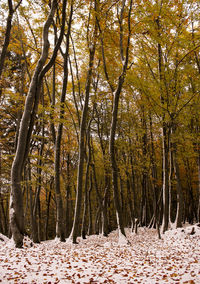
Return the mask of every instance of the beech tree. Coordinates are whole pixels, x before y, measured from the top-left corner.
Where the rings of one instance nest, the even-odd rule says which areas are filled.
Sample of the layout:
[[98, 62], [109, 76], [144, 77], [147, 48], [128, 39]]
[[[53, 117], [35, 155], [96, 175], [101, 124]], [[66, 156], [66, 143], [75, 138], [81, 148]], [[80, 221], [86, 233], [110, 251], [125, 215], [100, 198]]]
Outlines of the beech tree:
[[[61, 44], [64, 32], [64, 23], [63, 23], [59, 39], [49, 62], [48, 62], [44, 68], [48, 55], [48, 52], [50, 44], [48, 38], [49, 29], [53, 19], [56, 10], [58, 5], [57, 1], [52, 1], [51, 6], [50, 12], [46, 21], [44, 25], [43, 32], [43, 43], [41, 56], [39, 60], [32, 78], [30, 86], [29, 91], [26, 98], [26, 102], [21, 122], [18, 139], [16, 152], [11, 171], [11, 182], [12, 186], [11, 188], [10, 211], [10, 225], [13, 238], [15, 242], [16, 247], [22, 247], [23, 244], [24, 226], [23, 197], [21, 187], [21, 179], [23, 167], [29, 150], [29, 145], [37, 107], [42, 84], [42, 80], [46, 72], [48, 71], [55, 61], [56, 55]], [[65, 17], [65, 0], [63, 3], [63, 14]]]
[[[77, 185], [76, 200], [74, 220], [71, 234], [70, 238], [72, 238], [73, 243], [74, 243], [78, 242], [76, 240], [78, 236], [79, 232], [80, 215], [81, 209], [82, 194], [83, 180], [84, 154], [85, 156], [85, 142], [86, 128], [88, 109], [91, 86], [92, 75], [94, 63], [95, 53], [96, 48], [97, 26], [96, 16], [94, 11], [98, 11], [97, 10], [98, 1], [94, 1], [94, 9], [92, 6], [90, 11], [89, 12], [89, 20], [91, 16], [93, 21], [91, 40], [87, 39], [87, 43], [89, 52], [89, 58], [88, 69], [85, 87], [85, 97], [82, 114], [81, 119], [80, 129], [79, 142], [79, 157], [78, 166]], [[88, 28], [87, 33], [89, 33], [89, 26], [86, 28]], [[93, 1], [90, 3], [93, 4]]]
[[123, 28], [124, 13], [125, 5], [126, 0], [122, 2], [122, 6], [119, 18], [120, 34], [120, 52], [122, 64], [122, 70], [120, 76], [119, 76], [116, 90], [114, 92], [113, 108], [112, 115], [112, 120], [110, 129], [110, 136], [109, 147], [112, 170], [113, 186], [113, 191], [116, 210], [118, 227], [121, 234], [125, 236], [124, 226], [122, 214], [122, 210], [120, 205], [118, 189], [118, 169], [116, 161], [115, 150], [115, 138], [117, 122], [118, 107], [120, 95], [123, 85], [128, 66], [129, 60], [129, 53], [131, 33], [131, 18], [132, 4], [132, 0], [130, 2], [128, 17], [128, 33], [126, 46], [124, 47], [123, 43], [124, 39]]
[[[12, 25], [13, 16], [16, 11], [19, 7], [22, 1], [23, 0], [18, 1], [18, 2], [14, 8], [13, 0], [8, 0], [8, 5], [9, 11], [7, 19], [6, 28], [3, 45], [1, 50], [0, 61], [0, 81], [1, 79], [1, 78], [4, 66], [6, 55], [10, 39], [10, 37]], [[0, 88], [0, 97], [1, 99], [2, 89], [2, 85]]]

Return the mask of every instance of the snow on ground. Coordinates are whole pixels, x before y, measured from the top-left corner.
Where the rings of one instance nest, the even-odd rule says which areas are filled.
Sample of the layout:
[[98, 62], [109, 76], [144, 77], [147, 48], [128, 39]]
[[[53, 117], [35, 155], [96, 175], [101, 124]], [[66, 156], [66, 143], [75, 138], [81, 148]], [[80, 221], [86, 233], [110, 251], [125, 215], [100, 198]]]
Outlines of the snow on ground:
[[200, 283], [200, 227], [196, 226], [191, 226], [186, 228], [168, 231], [162, 236], [162, 240], [158, 239], [156, 231], [144, 228], [139, 228], [137, 236], [128, 229], [126, 231], [130, 243], [119, 243], [117, 231], [112, 232], [108, 238], [94, 235], [89, 237], [85, 240], [79, 239], [79, 244], [75, 245], [67, 242], [62, 244], [57, 240], [46, 241], [39, 244], [34, 244], [31, 248], [26, 241], [24, 249], [15, 249], [11, 240], [0, 241], [0, 283], [15, 283], [19, 284], [26, 283], [44, 283], [48, 284], [55, 283], [61, 283], [65, 284], [70, 283], [89, 283], [93, 284], [102, 283], [152, 283]]

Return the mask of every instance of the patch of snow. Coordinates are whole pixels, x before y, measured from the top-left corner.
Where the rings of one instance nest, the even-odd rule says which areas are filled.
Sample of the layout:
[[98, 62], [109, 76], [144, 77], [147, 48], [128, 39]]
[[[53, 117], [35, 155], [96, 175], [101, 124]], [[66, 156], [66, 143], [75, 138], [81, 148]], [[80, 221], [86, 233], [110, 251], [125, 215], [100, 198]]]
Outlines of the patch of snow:
[[112, 247], [112, 243], [110, 242], [105, 242], [104, 245], [105, 248], [111, 248]]
[[6, 236], [0, 233], [0, 241], [8, 242], [9, 240], [10, 239]]
[[15, 213], [14, 208], [10, 208], [9, 215], [11, 216], [10, 219], [11, 219], [14, 214]]
[[32, 241], [28, 236], [25, 236], [23, 240], [23, 247], [28, 247], [29, 248], [33, 246], [33, 242]]
[[121, 230], [119, 230], [119, 237], [118, 244], [121, 246], [128, 245], [129, 243], [128, 239], [121, 233]]

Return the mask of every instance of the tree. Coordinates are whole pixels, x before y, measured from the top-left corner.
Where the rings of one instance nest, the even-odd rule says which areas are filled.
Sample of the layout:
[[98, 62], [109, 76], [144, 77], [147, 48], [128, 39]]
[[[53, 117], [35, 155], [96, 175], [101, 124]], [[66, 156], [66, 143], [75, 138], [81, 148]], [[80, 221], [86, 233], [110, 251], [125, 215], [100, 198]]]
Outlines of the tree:
[[64, 32], [64, 28], [62, 25], [61, 33], [53, 54], [48, 64], [44, 67], [46, 61], [48, 56], [49, 45], [48, 35], [50, 26], [52, 23], [53, 17], [57, 8], [58, 4], [56, 0], [53, 0], [51, 4], [51, 9], [47, 19], [44, 25], [43, 32], [43, 44], [41, 56], [38, 62], [32, 78], [28, 93], [26, 98], [26, 102], [21, 122], [16, 152], [11, 171], [11, 187], [10, 210], [10, 224], [11, 230], [16, 247], [23, 247], [24, 223], [23, 200], [21, 186], [21, 179], [23, 167], [28, 154], [31, 135], [32, 131], [40, 93], [42, 84], [42, 80], [45, 74], [50, 68], [53, 64], [55, 60], [57, 52], [61, 44]]
[[[66, 49], [63, 55], [64, 59], [64, 74], [62, 90], [60, 101], [60, 118], [59, 116], [60, 121], [58, 126], [55, 144], [55, 189], [56, 195], [57, 211], [57, 216], [56, 233], [57, 237], [60, 237], [61, 241], [65, 241], [64, 218], [63, 209], [63, 205], [60, 187], [60, 152], [62, 135], [63, 125], [62, 120], [64, 117], [64, 106], [68, 80], [68, 67], [69, 49], [69, 45], [71, 28], [73, 11], [73, 1], [72, 1], [70, 9], [70, 14], [68, 24], [68, 30], [66, 36]], [[65, 19], [66, 15], [63, 15], [63, 19]], [[63, 8], [66, 9], [66, 7]]]
[[112, 169], [113, 189], [114, 199], [116, 211], [118, 227], [120, 233], [125, 236], [124, 226], [123, 221], [121, 207], [119, 199], [118, 180], [118, 169], [116, 161], [115, 144], [115, 139], [117, 123], [118, 108], [120, 95], [122, 89], [126, 74], [128, 66], [129, 60], [129, 53], [131, 33], [131, 18], [132, 4], [132, 0], [131, 0], [129, 5], [128, 18], [128, 29], [127, 42], [125, 48], [123, 43], [124, 39], [123, 28], [124, 13], [125, 5], [126, 0], [122, 2], [122, 6], [119, 18], [120, 34], [120, 51], [122, 66], [122, 70], [118, 80], [116, 89], [114, 91], [113, 107], [112, 114], [112, 118], [110, 130], [110, 135], [109, 148], [111, 164]]
[[[91, 16], [91, 12], [93, 13], [93, 17], [94, 17], [92, 26], [93, 30], [92, 40], [91, 42], [88, 40], [89, 57], [88, 70], [85, 87], [85, 98], [81, 119], [80, 129], [79, 142], [79, 151], [78, 170], [77, 183], [76, 200], [74, 220], [71, 234], [70, 238], [72, 238], [73, 243], [77, 243], [77, 239], [79, 232], [80, 215], [81, 209], [82, 194], [83, 176], [83, 172], [85, 153], [85, 142], [86, 128], [88, 109], [89, 100], [91, 84], [95, 53], [96, 48], [97, 32], [97, 27], [96, 16], [94, 12], [95, 11], [97, 11], [97, 9], [98, 1], [95, 1], [94, 6], [94, 11], [89, 11], [89, 20]], [[89, 34], [89, 25], [88, 27], [88, 31], [87, 31]]]
[[[12, 0], [8, 0], [8, 5], [9, 11], [7, 19], [6, 29], [5, 34], [4, 41], [1, 52], [0, 59], [0, 80], [1, 82], [2, 71], [3, 73], [4, 64], [8, 47], [10, 41], [10, 37], [12, 25], [12, 22], [13, 16], [16, 11], [19, 7], [22, 1], [23, 0], [18, 1], [18, 2], [14, 8], [13, 6], [13, 2]], [[2, 87], [0, 87], [0, 99], [1, 97], [2, 91]]]

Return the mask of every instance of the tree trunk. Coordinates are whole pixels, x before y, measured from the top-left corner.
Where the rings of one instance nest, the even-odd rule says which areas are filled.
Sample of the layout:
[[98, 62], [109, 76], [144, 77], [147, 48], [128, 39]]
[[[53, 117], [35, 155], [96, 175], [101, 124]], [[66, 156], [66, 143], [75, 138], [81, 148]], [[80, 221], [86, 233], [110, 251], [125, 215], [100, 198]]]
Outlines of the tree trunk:
[[87, 161], [86, 171], [85, 178], [85, 184], [84, 191], [85, 189], [84, 196], [85, 194], [84, 199], [84, 207], [83, 214], [82, 229], [81, 234], [83, 239], [86, 239], [87, 227], [87, 221], [88, 205], [88, 185], [89, 169], [89, 162]]
[[[8, 0], [8, 4], [9, 12], [7, 19], [6, 28], [5, 34], [4, 41], [1, 52], [0, 57], [0, 82], [2, 78], [1, 78], [4, 67], [4, 65], [6, 57], [7, 50], [10, 40], [10, 36], [11, 32], [12, 24], [13, 15], [20, 5], [22, 1], [23, 0], [19, 0], [15, 8], [13, 8], [13, 5], [12, 0]], [[0, 84], [0, 99], [1, 101], [2, 89], [2, 84]]]
[[[176, 142], [173, 142], [172, 145], [172, 156], [174, 168], [174, 170], [176, 181], [177, 199], [177, 209], [175, 222], [176, 228], [181, 227], [182, 227], [183, 215], [183, 195], [181, 182], [180, 175], [179, 165], [177, 159], [177, 146]], [[175, 134], [176, 129], [176, 125], [173, 124], [172, 127], [172, 134]]]
[[127, 192], [127, 196], [130, 213], [131, 221], [131, 228], [135, 227], [134, 226], [135, 221], [134, 212], [131, 193], [130, 181], [129, 174], [126, 170], [126, 176]]
[[114, 95], [114, 99], [112, 116], [112, 120], [110, 129], [110, 135], [109, 148], [111, 163], [112, 173], [113, 189], [114, 201], [116, 210], [117, 222], [119, 231], [122, 235], [126, 236], [124, 229], [124, 225], [123, 221], [122, 210], [120, 202], [118, 184], [118, 170], [115, 153], [115, 138], [117, 122], [118, 107], [120, 94], [121, 92], [124, 80], [124, 74], [122, 74], [119, 79], [118, 83], [118, 87]]
[[172, 221], [171, 217], [172, 205], [172, 184], [174, 169], [173, 151], [173, 144], [170, 138], [169, 145], [169, 225], [171, 228]]
[[95, 234], [98, 235], [99, 234], [101, 230], [100, 226], [101, 218], [101, 208], [99, 205], [96, 211], [95, 222]]
[[[25, 107], [21, 121], [19, 134], [16, 153], [13, 162], [11, 172], [11, 185], [10, 208], [10, 224], [11, 230], [16, 247], [23, 247], [24, 223], [24, 219], [23, 198], [21, 186], [22, 174], [23, 167], [29, 151], [29, 146], [34, 122], [39, 100], [39, 96], [41, 88], [43, 78], [45, 74], [52, 66], [55, 60], [57, 53], [59, 47], [61, 43], [63, 34], [59, 37], [57, 48], [55, 48], [52, 56], [48, 64], [44, 67], [46, 61], [48, 57], [49, 44], [48, 37], [49, 29], [53, 19], [54, 14], [57, 8], [58, 4], [56, 0], [53, 0], [52, 3], [50, 12], [48, 17], [44, 25], [43, 32], [43, 44], [42, 53], [40, 58], [38, 62], [32, 78], [30, 86], [26, 99]], [[64, 27], [63, 32], [64, 34]]]
[[[165, 120], [166, 120], [165, 108], [163, 108], [162, 111], [162, 176], [163, 182], [162, 186], [163, 196], [163, 215], [162, 226], [163, 234], [167, 229], [168, 231], [169, 217], [169, 167], [168, 163], [169, 157], [168, 159], [169, 151], [169, 144], [168, 146], [169, 141], [168, 139], [169, 137], [168, 126]], [[160, 84], [160, 99], [162, 107], [166, 103], [168, 102], [166, 100], [164, 78], [163, 55], [162, 48], [160, 41], [158, 44], [158, 64]], [[158, 31], [158, 37], [160, 40], [161, 32], [160, 21], [159, 16], [156, 20], [157, 27]]]
[[89, 65], [86, 83], [85, 90], [85, 98], [83, 110], [81, 120], [80, 130], [79, 141], [79, 151], [78, 168], [77, 183], [76, 200], [75, 209], [74, 220], [72, 230], [70, 237], [75, 244], [77, 243], [77, 239], [79, 232], [80, 217], [81, 211], [82, 194], [83, 180], [84, 159], [85, 153], [85, 135], [87, 122], [88, 108], [89, 100], [92, 75], [96, 45], [96, 39], [97, 29], [96, 24], [95, 22], [94, 36], [94, 40], [91, 47], [90, 45], [89, 48]]
[[143, 167], [142, 178], [142, 190], [141, 203], [140, 224], [143, 226], [147, 226], [147, 168], [145, 162], [147, 159], [147, 132], [146, 121], [144, 113], [144, 107], [142, 107], [142, 124], [144, 133], [142, 137], [142, 150], [144, 163]]
[[151, 147], [150, 157], [151, 165], [152, 178], [153, 196], [154, 194], [153, 205], [154, 211], [155, 225], [157, 229], [158, 234], [158, 238], [161, 239], [160, 231], [159, 208], [158, 191], [159, 189], [157, 185], [157, 170], [155, 158], [155, 153], [154, 142], [152, 125], [152, 121], [151, 114], [150, 115], [150, 129]]
[[174, 167], [176, 180], [177, 196], [177, 209], [175, 222], [176, 228], [182, 227], [183, 215], [183, 196], [181, 183], [180, 174], [179, 166], [177, 161], [177, 157], [176, 149], [174, 149], [173, 153]]
[[[135, 176], [133, 162], [133, 155], [134, 154], [130, 153], [130, 157], [131, 173], [131, 177], [130, 179], [131, 183], [130, 181], [131, 188], [133, 199], [133, 203], [134, 219], [137, 215], [137, 206], [136, 191], [135, 180]], [[131, 143], [129, 140], [129, 144]]]
[[[106, 236], [107, 236], [109, 232], [108, 225], [107, 206], [108, 192], [109, 194], [110, 184], [109, 182], [110, 178], [110, 169], [108, 165], [108, 161], [109, 163], [106, 153], [106, 146], [103, 140], [103, 132], [101, 128], [103, 124], [100, 120], [99, 118], [99, 114], [97, 110], [97, 108], [95, 105], [95, 109], [97, 117], [97, 131], [100, 142], [101, 149], [103, 157], [104, 173], [104, 194], [102, 200], [100, 200], [100, 201], [102, 205], [102, 227], [103, 235]], [[94, 157], [94, 152], [93, 155]]]
[[86, 239], [87, 227], [87, 222], [88, 204], [88, 186], [89, 174], [89, 170], [91, 159], [91, 153], [90, 136], [90, 127], [91, 119], [88, 126], [87, 134], [87, 138], [88, 150], [87, 161], [85, 177], [85, 182], [84, 191], [85, 189], [84, 195], [85, 193], [84, 200], [84, 207], [83, 214], [82, 229], [81, 234], [83, 239]]
[[66, 219], [65, 224], [66, 229], [65, 232], [65, 236], [68, 238], [70, 234], [71, 230], [72, 222], [72, 208], [70, 200], [71, 196], [71, 192], [70, 169], [70, 153], [68, 153], [67, 156], [67, 176], [66, 193], [66, 198], [65, 205], [66, 203], [65, 209], [66, 207], [65, 216]]
[[27, 185], [29, 193], [30, 212], [30, 216], [31, 230], [31, 237], [34, 243], [39, 243], [38, 236], [37, 223], [36, 216], [34, 216], [34, 208], [33, 193], [31, 181], [31, 168], [30, 161], [28, 158], [27, 166], [27, 170], [28, 174], [27, 179]]
[[[55, 182], [56, 204], [56, 235], [59, 239], [60, 238], [61, 243], [65, 241], [64, 217], [63, 210], [63, 204], [61, 191], [60, 186], [60, 152], [62, 136], [63, 128], [63, 123], [59, 122], [56, 139], [55, 144], [55, 162], [54, 166], [55, 174]], [[66, 48], [64, 56], [64, 74], [62, 90], [60, 101], [60, 120], [61, 122], [64, 118], [64, 106], [67, 88], [68, 80], [68, 66], [69, 48], [69, 44], [71, 28], [72, 19], [73, 11], [73, 3], [72, 1], [70, 15], [68, 25], [68, 31], [66, 37]], [[65, 5], [64, 9], [66, 9], [66, 3], [65, 1]]]
[[49, 192], [47, 192], [46, 203], [46, 213], [45, 228], [45, 239], [48, 240], [48, 233], [49, 219], [50, 205], [51, 199], [52, 183], [50, 180], [50, 185]]
[[162, 187], [163, 193], [163, 212], [162, 229], [163, 233], [168, 230], [169, 220], [169, 177], [168, 158], [169, 153], [168, 148], [168, 142], [167, 127], [165, 123], [163, 123], [162, 144], [162, 150], [163, 168], [163, 189]]
[[128, 14], [128, 31], [127, 44], [125, 53], [125, 57], [124, 55], [123, 32], [123, 24], [124, 14], [125, 2], [127, 1], [123, 1], [122, 6], [121, 12], [119, 20], [120, 28], [120, 53], [123, 66], [121, 75], [119, 76], [118, 80], [118, 84], [116, 89], [114, 93], [114, 97], [113, 106], [112, 117], [110, 131], [109, 152], [110, 156], [112, 172], [113, 188], [114, 201], [116, 210], [117, 222], [118, 227], [119, 231], [119, 235], [121, 234], [126, 237], [124, 226], [121, 206], [120, 203], [118, 185], [118, 170], [115, 152], [115, 139], [117, 123], [118, 110], [119, 100], [122, 89], [124, 82], [128, 65], [129, 53], [130, 42], [131, 32], [131, 28], [130, 24], [132, 7], [132, 0], [131, 0], [129, 9]]
[[[109, 183], [107, 180], [106, 184], [103, 198], [102, 207], [102, 232], [104, 236], [108, 236], [109, 231], [108, 220], [107, 206], [108, 200], [107, 201], [108, 197], [109, 187]], [[108, 177], [107, 178], [108, 180]]]
[[[37, 180], [38, 178], [36, 189], [34, 204], [33, 209], [33, 216], [32, 214], [33, 220], [33, 225], [32, 234], [33, 242], [35, 243], [39, 243], [40, 241], [40, 235], [38, 230], [39, 220], [39, 213], [38, 215], [39, 209], [40, 199], [40, 195], [42, 180], [42, 159], [44, 147], [44, 122], [43, 120], [42, 131], [42, 136], [41, 143], [38, 155], [39, 155], [39, 158], [37, 172]], [[37, 215], [38, 217], [38, 223], [37, 220]]]
[[93, 226], [92, 213], [91, 198], [91, 193], [93, 188], [92, 175], [90, 172], [90, 186], [88, 194], [88, 212], [89, 210], [88, 215], [89, 215], [88, 228], [88, 235], [91, 235], [93, 232]]
[[[197, 157], [198, 161], [198, 207], [197, 218], [197, 222], [199, 222], [200, 224], [200, 148], [198, 148], [198, 159]], [[200, 147], [199, 143], [198, 146], [199, 147]]]
[[187, 205], [186, 203], [187, 208], [186, 209], [187, 213], [186, 217], [188, 222], [191, 224], [193, 224], [194, 220], [197, 220], [197, 214], [196, 216], [197, 211], [196, 211], [194, 198], [193, 191], [192, 182], [191, 171], [189, 161], [187, 157], [184, 162], [186, 170], [187, 184], [187, 200], [186, 198]]

